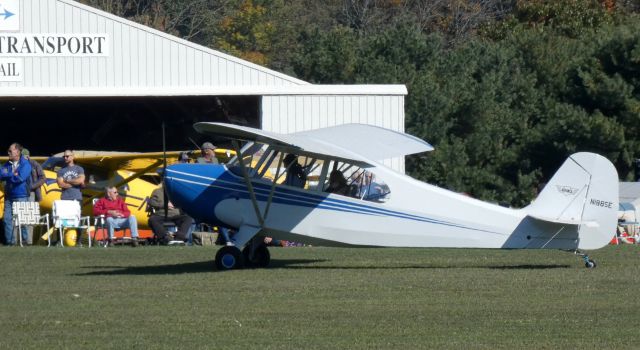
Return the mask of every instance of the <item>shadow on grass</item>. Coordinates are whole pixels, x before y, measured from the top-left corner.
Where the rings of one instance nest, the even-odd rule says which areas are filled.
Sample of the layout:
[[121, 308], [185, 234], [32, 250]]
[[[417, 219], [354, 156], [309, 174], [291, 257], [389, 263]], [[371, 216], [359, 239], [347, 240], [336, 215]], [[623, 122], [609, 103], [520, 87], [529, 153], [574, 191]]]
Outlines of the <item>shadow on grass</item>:
[[281, 265], [272, 261], [270, 268], [298, 269], [309, 270], [388, 270], [411, 269], [483, 269], [506, 270], [534, 270], [557, 269], [571, 268], [571, 265], [528, 265], [499, 266], [477, 265], [450, 265], [446, 266], [440, 265], [415, 265], [377, 266], [366, 265], [358, 266], [292, 266], [284, 264]]
[[[508, 270], [535, 270], [558, 269], [570, 268], [570, 265], [551, 265], [553, 264], [539, 265], [526, 264], [520, 265], [502, 265], [498, 266], [476, 265], [455, 266], [429, 265], [418, 265], [414, 264], [408, 265], [386, 266], [311, 266], [307, 264], [323, 263], [330, 260], [322, 259], [281, 259], [277, 260], [272, 260], [269, 268], [275, 269], [326, 270], [385, 270], [408, 269], [472, 269], [476, 268], [485, 269]], [[208, 260], [206, 261], [178, 264], [155, 265], [149, 266], [84, 266], [83, 269], [99, 270], [75, 275], [82, 276], [109, 275], [151, 275], [197, 273], [201, 273], [222, 272], [215, 269], [214, 262]]]
[[[206, 261], [177, 264], [156, 265], [148, 266], [111, 266], [107, 265], [97, 266], [83, 266], [82, 269], [100, 270], [102, 271], [93, 271], [85, 273], [76, 274], [74, 275], [81, 276], [112, 275], [164, 275], [194, 273], [200, 273], [223, 272], [216, 270], [213, 260]], [[286, 268], [292, 265], [317, 263], [326, 261], [327, 260], [307, 259], [293, 259], [289, 260], [273, 260], [270, 268]]]
[[514, 270], [535, 270], [554, 269], [558, 269], [571, 268], [571, 265], [537, 265], [526, 264], [522, 265], [500, 266], [488, 266], [487, 268], [491, 269]]

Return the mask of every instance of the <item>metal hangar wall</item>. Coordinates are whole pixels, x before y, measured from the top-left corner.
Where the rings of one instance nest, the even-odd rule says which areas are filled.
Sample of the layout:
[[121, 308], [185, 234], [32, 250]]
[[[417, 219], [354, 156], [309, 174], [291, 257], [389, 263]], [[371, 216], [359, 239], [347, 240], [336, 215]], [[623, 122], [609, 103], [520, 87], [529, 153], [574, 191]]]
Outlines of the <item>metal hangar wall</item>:
[[[405, 85], [315, 85], [164, 33], [70, 0], [1, 0], [0, 7], [5, 16], [0, 16], [0, 112], [4, 126], [0, 131], [0, 138], [8, 144], [16, 140], [31, 148], [33, 154], [46, 155], [59, 152], [66, 148], [135, 151], [159, 150], [159, 124], [164, 121], [169, 125], [168, 146], [174, 148], [192, 148], [203, 140], [190, 126], [195, 121], [222, 121], [258, 127], [277, 132], [292, 132], [351, 122], [371, 124], [404, 131], [404, 97], [407, 93]], [[404, 159], [385, 160], [385, 164], [404, 171]]]

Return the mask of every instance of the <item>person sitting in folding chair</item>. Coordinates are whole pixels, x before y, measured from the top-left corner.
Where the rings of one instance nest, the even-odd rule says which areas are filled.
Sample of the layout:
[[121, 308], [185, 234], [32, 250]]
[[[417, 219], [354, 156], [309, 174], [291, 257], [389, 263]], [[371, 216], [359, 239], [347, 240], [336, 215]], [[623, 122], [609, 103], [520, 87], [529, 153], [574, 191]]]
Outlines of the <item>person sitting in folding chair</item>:
[[187, 239], [189, 232], [194, 221], [191, 217], [183, 213], [178, 208], [174, 207], [172, 203], [168, 201], [167, 206], [168, 210], [165, 216], [165, 202], [164, 189], [161, 186], [153, 191], [148, 203], [152, 210], [149, 219], [149, 223], [154, 233], [159, 240], [161, 244], [166, 245], [172, 240], [164, 224], [164, 223], [169, 222], [173, 223], [177, 226], [177, 231], [174, 237], [178, 240], [183, 241]]
[[117, 229], [129, 228], [131, 233], [132, 243], [134, 247], [138, 246], [138, 235], [137, 220], [130, 212], [125, 202], [119, 195], [117, 189], [113, 186], [109, 186], [105, 188], [106, 196], [98, 200], [93, 207], [93, 212], [94, 216], [104, 215], [106, 218], [106, 223], [108, 231], [109, 239], [108, 245], [112, 247], [114, 239], [114, 231]]

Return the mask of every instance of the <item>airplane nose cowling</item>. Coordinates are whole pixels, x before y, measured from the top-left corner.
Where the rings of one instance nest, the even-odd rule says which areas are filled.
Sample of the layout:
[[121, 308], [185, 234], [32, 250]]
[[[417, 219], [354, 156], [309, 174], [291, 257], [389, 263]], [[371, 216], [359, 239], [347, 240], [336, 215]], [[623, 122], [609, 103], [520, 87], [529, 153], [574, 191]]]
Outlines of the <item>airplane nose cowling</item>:
[[214, 211], [215, 206], [220, 200], [220, 192], [214, 184], [226, 169], [220, 165], [198, 164], [175, 164], [167, 167], [165, 179], [165, 185], [167, 192], [169, 198], [173, 204], [198, 221], [201, 221], [214, 224], [218, 221], [215, 216]]

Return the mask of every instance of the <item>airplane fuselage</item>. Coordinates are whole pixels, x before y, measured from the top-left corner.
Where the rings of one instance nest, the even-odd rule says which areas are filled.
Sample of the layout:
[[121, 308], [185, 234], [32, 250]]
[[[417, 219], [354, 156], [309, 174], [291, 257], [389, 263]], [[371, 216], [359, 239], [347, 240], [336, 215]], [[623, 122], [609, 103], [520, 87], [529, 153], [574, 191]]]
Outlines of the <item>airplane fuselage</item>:
[[421, 182], [383, 167], [375, 169], [376, 174], [384, 179], [391, 190], [391, 195], [388, 201], [381, 203], [340, 195], [281, 185], [276, 185], [271, 196], [272, 182], [264, 179], [251, 179], [257, 206], [265, 220], [262, 224], [253, 205], [251, 192], [242, 176], [236, 175], [223, 165], [176, 164], [169, 167], [166, 180], [168, 191], [172, 202], [198, 220], [213, 224], [237, 229], [243, 226], [260, 227], [264, 233], [279, 238], [320, 245], [483, 248], [548, 248], [575, 249], [578, 243], [576, 230], [564, 229], [551, 239], [550, 231], [557, 231], [552, 224], [530, 219], [523, 210], [515, 210], [484, 202]]

